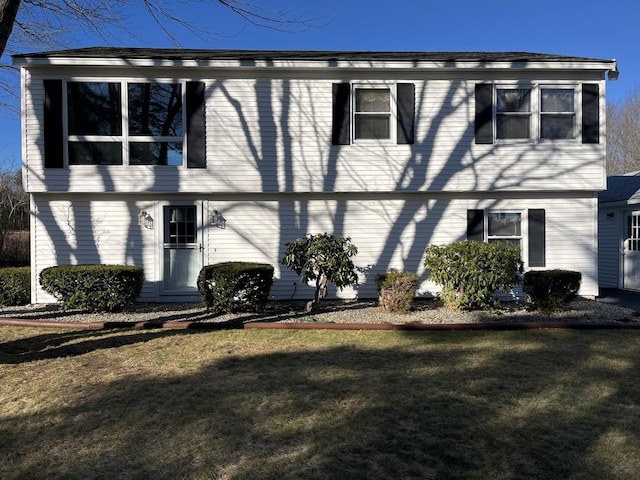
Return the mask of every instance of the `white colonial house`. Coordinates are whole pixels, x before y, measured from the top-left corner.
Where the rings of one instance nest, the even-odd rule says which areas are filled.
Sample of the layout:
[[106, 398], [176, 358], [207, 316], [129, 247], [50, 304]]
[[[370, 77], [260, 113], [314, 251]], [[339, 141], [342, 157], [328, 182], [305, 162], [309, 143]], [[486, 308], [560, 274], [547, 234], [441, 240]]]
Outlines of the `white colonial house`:
[[605, 79], [618, 77], [616, 61], [521, 52], [416, 52], [236, 51], [103, 48], [90, 48], [13, 56], [22, 76], [22, 130], [24, 185], [31, 198], [32, 302], [54, 302], [39, 286], [38, 275], [43, 268], [63, 264], [129, 264], [143, 266], [146, 280], [140, 301], [197, 300], [196, 277], [202, 265], [239, 260], [266, 262], [275, 266], [274, 299], [309, 298], [310, 289], [281, 263], [286, 243], [311, 232], [349, 236], [360, 251], [354, 260], [362, 271], [358, 287], [330, 294], [342, 297], [376, 297], [375, 276], [391, 267], [419, 274], [421, 296], [437, 292], [423, 268], [424, 248], [463, 239], [516, 242], [521, 246], [526, 269], [564, 268], [583, 272], [581, 295], [598, 295], [598, 192], [605, 189]]

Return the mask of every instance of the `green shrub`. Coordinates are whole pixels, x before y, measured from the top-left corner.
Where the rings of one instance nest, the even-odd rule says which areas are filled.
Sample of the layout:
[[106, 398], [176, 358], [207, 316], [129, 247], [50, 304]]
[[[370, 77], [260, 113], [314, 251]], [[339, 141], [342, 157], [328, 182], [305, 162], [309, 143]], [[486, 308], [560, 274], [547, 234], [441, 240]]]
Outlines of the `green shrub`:
[[474, 241], [457, 241], [445, 246], [432, 245], [427, 248], [424, 264], [426, 268], [430, 270], [430, 278], [435, 282], [443, 286], [440, 297], [447, 306], [458, 309], [489, 309], [499, 307], [499, 302], [495, 296], [498, 291], [510, 289], [521, 282], [520, 274], [522, 263], [520, 256], [520, 248], [511, 244], [491, 243], [486, 243]]
[[0, 269], [0, 305], [6, 306], [25, 305], [30, 303], [30, 267], [13, 267], [9, 268], [4, 268]]
[[216, 312], [230, 312], [260, 310], [265, 307], [273, 282], [274, 267], [268, 264], [247, 262], [226, 262], [202, 267], [198, 277], [198, 288], [203, 305]]
[[551, 312], [559, 309], [565, 304], [571, 301], [577, 294], [579, 290], [581, 281], [581, 273], [574, 271], [555, 269], [556, 270], [536, 271], [530, 271], [525, 273], [524, 278], [523, 289], [530, 303], [535, 308], [547, 312]]
[[381, 310], [385, 312], [406, 313], [411, 310], [418, 283], [418, 278], [416, 274], [409, 272], [401, 272], [390, 268], [386, 273], [376, 276], [376, 282], [379, 298], [379, 305]]
[[318, 309], [321, 300], [326, 297], [328, 284], [330, 282], [340, 289], [357, 283], [358, 279], [357, 270], [351, 258], [358, 253], [357, 247], [351, 243], [351, 238], [342, 236], [338, 237], [327, 233], [322, 234], [309, 234], [294, 241], [286, 244], [287, 249], [281, 263], [286, 266], [300, 276], [302, 283], [306, 284], [311, 281], [315, 281], [315, 289], [314, 300], [307, 303], [306, 311], [310, 312]]
[[90, 311], [103, 311], [110, 312], [126, 310], [134, 307], [141, 291], [144, 279], [144, 274], [142, 268], [134, 266], [120, 265], [66, 265], [50, 267], [42, 270], [40, 274], [40, 282], [44, 290], [61, 301], [61, 306], [64, 310], [75, 309]]

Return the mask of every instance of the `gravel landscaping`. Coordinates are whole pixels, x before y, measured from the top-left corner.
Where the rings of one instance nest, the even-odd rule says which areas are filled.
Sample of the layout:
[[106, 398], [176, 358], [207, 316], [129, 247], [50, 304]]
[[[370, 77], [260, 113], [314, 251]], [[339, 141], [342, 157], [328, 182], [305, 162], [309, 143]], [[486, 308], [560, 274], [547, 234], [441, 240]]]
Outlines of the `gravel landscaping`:
[[155, 322], [159, 323], [174, 322], [218, 323], [236, 326], [252, 322], [360, 323], [365, 324], [455, 324], [544, 322], [567, 323], [640, 323], [640, 311], [607, 304], [584, 298], [577, 298], [559, 312], [548, 314], [529, 310], [525, 304], [514, 302], [504, 304], [502, 312], [470, 311], [454, 311], [442, 306], [438, 300], [416, 299], [414, 310], [407, 314], [382, 313], [377, 304], [377, 300], [324, 301], [319, 312], [311, 314], [304, 313], [305, 301], [293, 302], [270, 302], [262, 313], [213, 314], [196, 303], [157, 303], [139, 304], [133, 312], [108, 313], [91, 313], [75, 311], [64, 312], [56, 305], [32, 305], [17, 307], [0, 307], [0, 318], [21, 319], [52, 322], [76, 322], [81, 323], [104, 322]]

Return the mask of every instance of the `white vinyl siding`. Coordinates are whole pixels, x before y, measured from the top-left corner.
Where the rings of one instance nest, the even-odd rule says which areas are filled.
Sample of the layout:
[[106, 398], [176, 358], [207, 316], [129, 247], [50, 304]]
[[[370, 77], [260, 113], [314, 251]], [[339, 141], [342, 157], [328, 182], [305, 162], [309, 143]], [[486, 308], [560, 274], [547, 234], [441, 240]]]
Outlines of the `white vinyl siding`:
[[[158, 284], [161, 280], [161, 204], [181, 200], [202, 203], [207, 214], [217, 209], [226, 219], [225, 229], [205, 226], [205, 264], [225, 261], [250, 260], [270, 263], [275, 267], [274, 299], [309, 298], [310, 288], [299, 285], [299, 279], [280, 264], [286, 243], [308, 233], [328, 232], [351, 237], [359, 252], [354, 261], [361, 269], [361, 286], [331, 295], [375, 297], [375, 276], [391, 267], [419, 274], [421, 295], [433, 295], [439, 288], [428, 281], [422, 265], [425, 248], [431, 243], [442, 244], [466, 238], [466, 210], [505, 211], [545, 210], [546, 268], [565, 268], [582, 272], [581, 295], [597, 295], [597, 241], [595, 192], [605, 188], [605, 84], [600, 71], [535, 70], [423, 70], [396, 66], [388, 70], [354, 69], [326, 70], [182, 68], [76, 67], [26, 65], [23, 69], [23, 158], [26, 190], [32, 195], [32, 275], [35, 303], [53, 301], [37, 285], [38, 272], [49, 266], [70, 263], [123, 263], [143, 266], [146, 276], [141, 301], [160, 301]], [[182, 84], [200, 79], [205, 84], [206, 168], [141, 165], [74, 165], [59, 169], [43, 168], [43, 79], [74, 79], [133, 82], [162, 81]], [[475, 85], [479, 83], [498, 85], [524, 81], [557, 88], [587, 82], [598, 85], [600, 98], [600, 144], [559, 141], [476, 144], [474, 140]], [[332, 84], [389, 84], [412, 83], [415, 88], [415, 144], [360, 142], [349, 145], [332, 146]], [[136, 224], [139, 211], [150, 211], [156, 222], [153, 230]]]
[[[365, 192], [416, 191], [481, 191], [596, 190], [604, 188], [604, 144], [582, 144], [578, 141], [490, 145], [475, 145], [474, 140], [474, 79], [443, 79], [441, 75], [413, 77], [410, 71], [386, 73], [396, 81], [414, 82], [416, 89], [415, 145], [361, 143], [342, 147], [331, 146], [331, 87], [336, 80], [303, 74], [298, 78], [220, 78], [206, 81], [206, 142], [207, 168], [194, 170], [167, 167], [141, 166], [96, 166], [78, 165], [58, 170], [42, 169], [42, 139], [36, 134], [42, 123], [42, 74], [34, 78], [26, 108], [27, 140], [25, 147], [27, 163], [34, 173], [28, 177], [28, 189], [33, 192], [46, 191], [172, 192], [178, 189], [183, 193], [207, 191], [226, 192], [257, 192], [261, 191], [304, 192], [356, 191]], [[366, 80], [364, 72], [354, 73], [353, 83]], [[144, 81], [144, 78], [132, 77], [130, 81]]]
[[[439, 287], [428, 280], [423, 267], [424, 251], [429, 244], [444, 244], [466, 238], [466, 210], [475, 208], [508, 211], [544, 208], [546, 213], [546, 268], [565, 268], [583, 272], [581, 295], [598, 295], [595, 259], [596, 235], [593, 198], [578, 197], [545, 199], [538, 196], [527, 198], [489, 197], [482, 199], [460, 198], [450, 195], [393, 194], [380, 196], [365, 194], [295, 195], [284, 198], [276, 194], [258, 195], [206, 196], [206, 209], [220, 211], [227, 221], [224, 229], [209, 225], [205, 227], [205, 264], [241, 260], [271, 263], [275, 269], [275, 281], [271, 294], [276, 299], [307, 299], [312, 289], [299, 284], [299, 278], [280, 263], [287, 243], [307, 233], [330, 232], [351, 237], [359, 252], [354, 259], [361, 272], [361, 285], [340, 292], [331, 287], [329, 295], [344, 298], [376, 298], [375, 276], [391, 268], [418, 273], [420, 280], [419, 294], [429, 296], [438, 292]], [[145, 283], [141, 301], [159, 301], [155, 288], [162, 277], [154, 257], [161, 254], [161, 248], [153, 242], [161, 241], [160, 200], [151, 201], [139, 196], [130, 200], [83, 196], [75, 199], [72, 207], [69, 196], [57, 196], [48, 202], [41, 196], [36, 196], [34, 203], [36, 218], [32, 234], [39, 252], [32, 272], [35, 279], [42, 268], [58, 264], [75, 263], [120, 263], [140, 265], [145, 269]], [[137, 224], [137, 216], [141, 210], [153, 212], [155, 227], [150, 231]], [[43, 303], [54, 301], [38, 289], [34, 302]]]
[[[56, 300], [41, 290], [38, 281], [39, 272], [46, 267], [70, 264], [118, 264], [137, 265], [144, 268], [146, 280], [151, 280], [157, 277], [155, 263], [155, 232], [138, 225], [137, 217], [141, 210], [153, 211], [154, 204], [147, 199], [131, 200], [102, 198], [98, 196], [76, 195], [72, 196], [56, 195], [33, 195], [31, 208], [33, 215], [31, 229], [31, 240], [36, 252], [35, 258], [32, 258], [32, 289], [36, 289], [36, 296], [31, 299], [35, 303], [49, 303]], [[142, 301], [153, 301], [155, 297], [155, 286], [152, 281], [145, 281], [141, 297]]]

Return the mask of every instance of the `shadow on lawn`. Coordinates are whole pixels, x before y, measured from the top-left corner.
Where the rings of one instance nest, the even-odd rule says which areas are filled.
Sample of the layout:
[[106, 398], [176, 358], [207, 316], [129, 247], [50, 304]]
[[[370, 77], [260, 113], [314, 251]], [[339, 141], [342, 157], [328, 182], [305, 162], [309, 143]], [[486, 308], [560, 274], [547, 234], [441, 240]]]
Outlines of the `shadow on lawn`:
[[59, 331], [48, 333], [2, 343], [0, 351], [0, 364], [18, 364], [36, 361], [83, 355], [94, 351], [118, 348], [152, 340], [158, 338], [176, 335], [181, 332], [168, 330], [136, 331], [126, 335], [114, 335], [114, 330], [81, 330]]
[[[393, 334], [389, 345], [376, 343], [376, 335], [347, 332], [331, 334], [332, 342], [313, 343], [328, 333], [302, 335], [279, 346], [280, 336], [242, 333], [243, 339], [269, 354], [249, 353], [231, 331], [219, 337], [202, 335], [197, 348], [210, 348], [215, 358], [200, 368], [122, 376], [79, 393], [58, 409], [28, 413], [3, 421], [3, 436], [11, 441], [0, 441], [0, 456], [8, 459], [3, 473], [52, 478], [343, 478], [628, 478], [638, 465], [638, 436], [637, 338], [635, 333], [500, 332]], [[132, 333], [132, 338], [117, 340], [121, 346], [139, 342], [144, 334]], [[76, 332], [90, 341], [99, 341], [100, 333]], [[619, 341], [629, 335], [637, 341]]]

